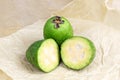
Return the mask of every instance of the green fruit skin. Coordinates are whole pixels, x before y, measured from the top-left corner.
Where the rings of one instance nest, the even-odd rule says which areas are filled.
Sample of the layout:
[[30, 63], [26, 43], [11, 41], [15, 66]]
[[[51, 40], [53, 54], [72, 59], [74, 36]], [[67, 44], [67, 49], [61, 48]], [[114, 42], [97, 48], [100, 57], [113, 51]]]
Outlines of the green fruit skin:
[[61, 43], [65, 41], [63, 40], [65, 40], [72, 37], [73, 35], [73, 30], [71, 25], [69, 21], [63, 17], [60, 18], [65, 21], [64, 22], [64, 23], [59, 25], [60, 27], [59, 28], [55, 28], [55, 23], [54, 25], [53, 21], [55, 18], [56, 17], [51, 17], [53, 18], [48, 19], [46, 23], [45, 24], [44, 29], [44, 33], [43, 31], [44, 37], [45, 39], [49, 38], [53, 38], [58, 44], [59, 45], [63, 44]]
[[40, 46], [44, 40], [40, 40], [35, 42], [27, 49], [26, 53], [26, 57], [28, 61], [36, 67], [40, 69], [39, 67], [37, 58], [38, 54], [38, 50]]
[[[87, 64], [83, 67], [78, 69], [74, 69], [69, 66], [68, 65], [64, 63], [63, 59], [62, 60], [64, 64], [65, 65], [67, 65], [65, 66], [73, 70], [81, 70], [85, 68], [89, 65], [91, 64], [95, 57], [96, 50], [95, 46], [93, 42], [87, 38], [80, 36], [74, 36], [71, 38], [82, 38], [89, 42], [88, 46], [89, 45], [90, 45], [93, 53], [91, 58], [90, 59], [88, 63], [85, 63]], [[67, 41], [66, 39], [64, 42]], [[63, 58], [62, 56], [60, 57]], [[70, 37], [69, 39], [71, 39]], [[62, 42], [62, 44], [63, 44], [63, 43]], [[61, 46], [62, 48], [62, 45]], [[62, 54], [62, 53], [61, 52], [61, 54]]]
[[[38, 62], [38, 51], [40, 47], [45, 40], [39, 40], [37, 41], [36, 41], [31, 45], [30, 46], [27, 50], [26, 53], [26, 57], [28, 61], [29, 62], [34, 66], [41, 70], [42, 71], [47, 73], [48, 71], [42, 70]], [[60, 57], [59, 55], [58, 58], [59, 59], [58, 62], [60, 60], [59, 56]], [[57, 66], [53, 69], [54, 70]], [[50, 71], [49, 72], [53, 71], [52, 70]], [[52, 38], [52, 40], [53, 40], [53, 39]], [[56, 44], [57, 46], [57, 43]], [[58, 49], [59, 51], [59, 48]], [[58, 64], [59, 66], [59, 63]]]

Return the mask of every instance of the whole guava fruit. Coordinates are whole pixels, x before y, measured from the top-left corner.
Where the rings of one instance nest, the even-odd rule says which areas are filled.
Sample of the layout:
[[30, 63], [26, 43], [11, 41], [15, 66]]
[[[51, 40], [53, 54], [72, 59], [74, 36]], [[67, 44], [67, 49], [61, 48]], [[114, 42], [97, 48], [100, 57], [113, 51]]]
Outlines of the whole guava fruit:
[[52, 38], [57, 42], [59, 46], [63, 43], [61, 42], [63, 42], [67, 39], [72, 37], [73, 35], [73, 29], [70, 23], [66, 18], [58, 16], [54, 16], [54, 17], [49, 18], [46, 22], [44, 26], [44, 32], [43, 30], [44, 37], [45, 39]]

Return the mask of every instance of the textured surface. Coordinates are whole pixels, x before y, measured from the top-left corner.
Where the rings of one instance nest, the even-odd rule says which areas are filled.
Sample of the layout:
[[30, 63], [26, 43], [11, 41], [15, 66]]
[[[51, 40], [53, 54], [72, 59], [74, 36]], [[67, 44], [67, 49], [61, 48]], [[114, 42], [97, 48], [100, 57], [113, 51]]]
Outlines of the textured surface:
[[[120, 49], [120, 22], [120, 8], [118, 4], [119, 4], [119, 0], [105, 0], [107, 1], [102, 0], [92, 0], [87, 2], [87, 0], [82, 0], [84, 2], [79, 2], [80, 0], [74, 0], [62, 9], [61, 12], [59, 11], [63, 15], [64, 11], [67, 7], [72, 6], [74, 7], [69, 11], [69, 7], [68, 10], [69, 16], [64, 15], [70, 21], [73, 26], [75, 34], [79, 36], [80, 35], [88, 38], [93, 41], [96, 47], [96, 55], [94, 61], [86, 68], [82, 70], [78, 71], [74, 71], [67, 68], [61, 63], [59, 67], [53, 71], [47, 74], [44, 73], [38, 70], [32, 66], [26, 61], [25, 56], [25, 52], [29, 45], [35, 41], [39, 39], [43, 39], [43, 28], [45, 20], [40, 19], [39, 21], [34, 23], [34, 24], [27, 26], [24, 28], [9, 36], [2, 38], [0, 38], [0, 69], [5, 73], [0, 73], [2, 74], [6, 74], [10, 76], [13, 80], [35, 80], [33, 79], [40, 80], [38, 79], [45, 80], [81, 80], [119, 80], [120, 78], [120, 53], [119, 55]], [[80, 5], [85, 5], [82, 3], [86, 3], [86, 5], [91, 4], [93, 9], [86, 9], [88, 12], [91, 11], [88, 18], [87, 19], [84, 15], [88, 15], [84, 11], [84, 8], [83, 10], [84, 14], [81, 16], [84, 16], [84, 18], [80, 17], [71, 17], [75, 13], [72, 13], [75, 7], [78, 5], [72, 5], [76, 3]], [[104, 4], [104, 7], [99, 6], [100, 8], [104, 8], [105, 7], [106, 9], [101, 9], [102, 14], [102, 10], [106, 10], [104, 15], [103, 18], [101, 14], [100, 17], [98, 12], [97, 14], [97, 9], [93, 10], [98, 6], [100, 1]], [[4, 76], [0, 76], [1, 77], [0, 79], [5, 80]], [[95, 15], [94, 12], [98, 15], [90, 17], [90, 15]], [[82, 8], [76, 10], [76, 11], [80, 12]], [[97, 4], [93, 5], [94, 1], [95, 3]], [[58, 14], [60, 13], [56, 12], [54, 13]], [[80, 16], [79, 14], [75, 14], [76, 15]], [[91, 7], [87, 7], [85, 8], [89, 8]], [[99, 2], [95, 2], [97, 1], [99, 1]], [[5, 79], [8, 80], [10, 79]]]

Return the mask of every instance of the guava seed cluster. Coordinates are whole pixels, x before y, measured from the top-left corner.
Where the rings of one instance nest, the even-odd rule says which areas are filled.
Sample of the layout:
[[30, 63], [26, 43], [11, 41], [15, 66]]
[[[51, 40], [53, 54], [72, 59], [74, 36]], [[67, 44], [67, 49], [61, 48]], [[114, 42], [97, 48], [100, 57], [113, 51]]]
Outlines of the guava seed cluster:
[[73, 36], [73, 29], [70, 23], [66, 18], [58, 16], [54, 16], [54, 17], [49, 18], [46, 22], [44, 26], [43, 32], [44, 36], [44, 38], [43, 40], [39, 40], [30, 45], [26, 52], [26, 57], [27, 59], [31, 64], [39, 69], [44, 72], [49, 72], [53, 70], [58, 66], [60, 62], [60, 58], [61, 58], [63, 63], [69, 68], [75, 70], [80, 70], [84, 68], [90, 64], [93, 60], [94, 59], [96, 50], [94, 45], [92, 41], [84, 37], [80, 36]]

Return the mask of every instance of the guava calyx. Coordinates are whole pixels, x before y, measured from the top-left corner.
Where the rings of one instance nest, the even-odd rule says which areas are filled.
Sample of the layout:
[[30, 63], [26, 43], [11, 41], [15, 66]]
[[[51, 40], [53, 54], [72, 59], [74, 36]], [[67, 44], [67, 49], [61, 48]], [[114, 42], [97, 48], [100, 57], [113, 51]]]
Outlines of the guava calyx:
[[55, 27], [56, 29], [60, 27], [59, 24], [63, 24], [64, 23], [64, 19], [63, 21], [60, 16], [55, 16], [55, 20], [54, 18], [53, 22], [55, 25]]

